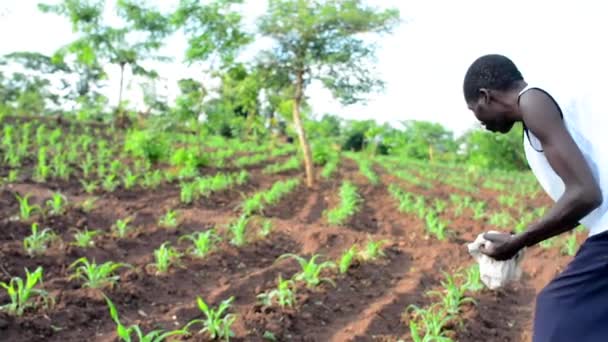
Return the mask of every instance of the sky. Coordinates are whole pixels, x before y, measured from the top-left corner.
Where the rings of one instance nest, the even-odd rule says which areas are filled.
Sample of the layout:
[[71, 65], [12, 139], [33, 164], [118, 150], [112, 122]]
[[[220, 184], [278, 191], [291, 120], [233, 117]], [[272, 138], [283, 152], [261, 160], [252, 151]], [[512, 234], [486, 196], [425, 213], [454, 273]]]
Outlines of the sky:
[[[605, 80], [608, 76], [608, 50], [603, 46], [608, 26], [602, 1], [552, 1], [434, 0], [372, 0], [368, 3], [381, 7], [394, 7], [400, 10], [403, 22], [391, 34], [378, 39], [377, 62], [373, 72], [386, 83], [383, 92], [371, 95], [365, 104], [343, 106], [333, 99], [330, 93], [317, 84], [312, 84], [307, 93], [315, 115], [330, 113], [349, 119], [373, 119], [394, 124], [411, 119], [439, 122], [459, 135], [478, 123], [467, 107], [462, 96], [462, 81], [467, 68], [479, 56], [490, 53], [504, 54], [514, 61], [527, 81], [555, 92], [564, 103], [576, 100], [579, 94], [589, 89], [606, 89]], [[43, 14], [36, 9], [37, 0], [0, 0], [0, 30], [3, 38], [0, 44], [0, 55], [16, 51], [36, 51], [49, 54], [74, 39], [69, 22], [65, 19], [52, 14]], [[175, 57], [174, 63], [158, 67], [164, 83], [158, 88], [172, 99], [176, 94], [176, 80], [204, 74], [200, 66], [182, 63], [186, 42], [183, 36], [177, 35], [170, 39], [161, 54]], [[261, 0], [245, 0], [246, 25], [251, 25], [264, 10]], [[112, 104], [118, 98], [118, 68], [107, 67], [110, 77], [108, 95]], [[139, 87], [132, 82], [126, 98], [138, 98]], [[177, 0], [156, 0], [163, 8], [171, 8]]]

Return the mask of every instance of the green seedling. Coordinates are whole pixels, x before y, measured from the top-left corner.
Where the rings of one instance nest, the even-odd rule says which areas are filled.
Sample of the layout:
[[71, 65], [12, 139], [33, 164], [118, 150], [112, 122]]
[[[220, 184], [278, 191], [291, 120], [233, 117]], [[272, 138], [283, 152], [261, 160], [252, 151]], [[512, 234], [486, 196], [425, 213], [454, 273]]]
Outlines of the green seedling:
[[122, 178], [123, 180], [123, 185], [125, 189], [130, 189], [134, 187], [137, 183], [138, 178], [137, 174], [135, 174], [129, 169], [127, 169], [124, 174]]
[[181, 202], [185, 204], [190, 204], [196, 199], [197, 193], [196, 194], [197, 187], [197, 183], [193, 182], [195, 183], [181, 183], [180, 198]]
[[463, 286], [467, 289], [472, 292], [477, 292], [485, 288], [481, 281], [479, 265], [475, 264], [466, 270], [466, 280]]
[[185, 239], [191, 241], [193, 245], [187, 251], [194, 256], [202, 258], [208, 255], [215, 247], [215, 245], [221, 241], [221, 237], [217, 235], [214, 229], [212, 229], [202, 232], [197, 232], [187, 235], [185, 235], [179, 238], [178, 241]]
[[86, 229], [82, 231], [76, 231], [74, 234], [74, 241], [72, 244], [76, 246], [81, 248], [85, 248], [94, 247], [94, 237], [100, 234], [100, 232], [96, 230], [88, 231], [90, 230]]
[[503, 228], [508, 227], [512, 224], [513, 220], [513, 219], [509, 213], [505, 212], [501, 212], [499, 213], [494, 213], [490, 218], [490, 224]]
[[293, 307], [296, 301], [295, 294], [296, 290], [295, 283], [291, 279], [284, 280], [280, 274], [277, 281], [277, 288], [259, 295], [257, 297], [262, 303], [262, 305], [266, 307], [270, 307], [273, 305], [273, 301], [276, 300], [276, 302], [281, 308], [288, 307]]
[[426, 201], [425, 197], [423, 196], [416, 196], [414, 206], [414, 210], [419, 218], [421, 219], [425, 218], [427, 212]]
[[170, 210], [169, 210], [164, 216], [160, 218], [159, 223], [160, 226], [166, 228], [176, 228], [178, 225], [178, 215], [176, 211]]
[[321, 172], [321, 176], [325, 179], [328, 179], [332, 177], [335, 172], [338, 168], [339, 160], [340, 159], [336, 157], [331, 159], [326, 163]]
[[17, 170], [10, 170], [7, 177], [7, 181], [10, 183], [14, 183], [18, 181], [19, 177], [19, 171]]
[[117, 263], [110, 261], [97, 265], [95, 261], [91, 262], [85, 257], [82, 257], [70, 265], [68, 269], [76, 268], [76, 272], [70, 276], [70, 280], [76, 278], [83, 280], [83, 287], [96, 288], [102, 288], [108, 286], [113, 287], [119, 279], [120, 277], [113, 274], [116, 270], [122, 267], [130, 267], [132, 266], [122, 263]]
[[383, 245], [389, 241], [385, 240], [382, 240], [374, 241], [370, 239], [367, 244], [365, 249], [362, 253], [362, 255], [363, 259], [369, 261], [374, 260], [382, 256], [384, 258], [385, 254], [382, 250]]
[[248, 216], [254, 214], [252, 213], [260, 212], [263, 210], [264, 206], [263, 199], [265, 194], [261, 193], [256, 193], [251, 197], [247, 199], [243, 202], [242, 207], [243, 214]]
[[32, 256], [39, 255], [45, 252], [50, 242], [58, 238], [56, 234], [49, 228], [46, 228], [39, 232], [37, 223], [33, 223], [31, 227], [32, 234], [24, 239], [23, 244], [25, 250], [28, 255]]
[[238, 185], [242, 185], [248, 182], [250, 178], [250, 176], [248, 172], [242, 169], [236, 177], [236, 182]]
[[420, 341], [452, 341], [446, 337], [442, 331], [444, 327], [453, 317], [448, 314], [440, 305], [439, 303], [436, 303], [425, 310], [414, 305], [408, 306], [407, 311], [412, 310], [414, 314], [414, 319], [410, 321], [410, 331], [415, 333], [411, 335], [420, 338], [420, 326], [424, 326], [425, 335]]
[[298, 262], [302, 270], [293, 277], [294, 280], [299, 281], [304, 281], [309, 288], [317, 287], [321, 282], [327, 282], [335, 286], [334, 281], [328, 278], [320, 278], [321, 272], [325, 269], [332, 269], [336, 267], [335, 263], [331, 261], [326, 261], [319, 264], [316, 263], [316, 259], [320, 257], [319, 253], [314, 255], [308, 260], [295, 254], [289, 253], [280, 256], [277, 261], [287, 258], [293, 258]]
[[49, 199], [46, 203], [52, 215], [60, 215], [64, 212], [66, 204], [67, 201], [63, 195], [59, 193], [55, 193], [50, 200]]
[[246, 234], [247, 226], [249, 222], [249, 217], [242, 215], [233, 223], [229, 225], [229, 230], [233, 237], [230, 242], [236, 246], [241, 246], [247, 243]]
[[577, 238], [576, 233], [572, 232], [564, 241], [564, 243], [562, 249], [562, 253], [569, 256], [574, 256], [576, 253], [578, 248], [577, 243]]
[[260, 229], [259, 234], [260, 236], [265, 237], [269, 236], [272, 231], [273, 227], [272, 226], [272, 221], [268, 219], [266, 220], [264, 220]]
[[458, 274], [453, 276], [443, 272], [445, 280], [441, 281], [443, 287], [442, 291], [430, 291], [426, 294], [430, 296], [438, 296], [443, 307], [449, 315], [457, 316], [460, 310], [461, 305], [468, 302], [475, 302], [472, 298], [465, 297], [465, 291], [468, 289], [464, 286], [458, 286], [456, 283], [456, 278], [460, 276]]
[[540, 242], [539, 244], [541, 248], [545, 249], [549, 249], [553, 247], [555, 243], [555, 237], [551, 237], [553, 238], [550, 238]]
[[25, 282], [20, 277], [13, 277], [9, 283], [0, 282], [0, 286], [5, 289], [10, 299], [10, 303], [0, 306], [0, 310], [5, 311], [12, 315], [18, 316], [22, 316], [25, 310], [31, 307], [36, 307], [35, 299], [39, 298], [43, 300], [45, 306], [48, 304], [49, 296], [47, 292], [41, 289], [34, 288], [39, 284], [43, 284], [43, 269], [39, 266], [32, 274], [25, 268], [26, 276]]
[[172, 247], [169, 246], [169, 242], [165, 242], [157, 249], [154, 252], [155, 263], [152, 264], [156, 269], [158, 274], [163, 274], [168, 272], [170, 266], [177, 263], [181, 257], [181, 253], [180, 253]]
[[328, 223], [334, 225], [342, 225], [351, 217], [355, 215], [359, 210], [362, 201], [357, 191], [357, 187], [348, 181], [344, 181], [341, 186], [340, 191], [340, 202], [339, 206], [331, 210], [326, 213]]
[[117, 220], [115, 224], [114, 224], [112, 228], [116, 235], [121, 238], [124, 238], [132, 228], [129, 224], [134, 219], [131, 217], [127, 217], [129, 218], [121, 219]]
[[202, 311], [206, 318], [203, 320], [194, 320], [187, 324], [186, 329], [195, 324], [202, 324], [204, 328], [198, 332], [201, 333], [207, 333], [211, 339], [222, 339], [225, 341], [229, 341], [234, 334], [231, 328], [232, 324], [236, 321], [236, 316], [233, 314], [226, 314], [227, 310], [230, 309], [231, 304], [234, 300], [234, 297], [230, 297], [229, 299], [222, 301], [218, 307], [214, 309], [207, 305], [202, 298], [197, 297], [197, 302], [198, 308]]
[[339, 260], [338, 267], [339, 265], [339, 271], [341, 274], [345, 274], [355, 260], [358, 252], [356, 246], [353, 245], [353, 246], [343, 253], [343, 254]]
[[484, 218], [485, 216], [485, 206], [486, 206], [485, 202], [480, 201], [473, 204], [472, 205], [472, 209], [474, 214], [473, 216], [474, 220], [480, 220]]
[[91, 194], [93, 194], [99, 188], [98, 184], [94, 181], [88, 182], [84, 180], [80, 180], [81, 184], [86, 193]]
[[425, 219], [426, 223], [426, 227], [429, 233], [435, 236], [439, 240], [445, 240], [446, 236], [446, 232], [447, 224], [441, 220], [438, 216], [436, 212], [429, 210], [426, 215]]
[[88, 197], [82, 202], [80, 206], [85, 213], [89, 213], [90, 212], [94, 209], [97, 199], [96, 197]]
[[120, 340], [124, 342], [130, 342], [134, 341], [131, 337], [134, 333], [137, 338], [136, 341], [143, 342], [164, 342], [168, 337], [175, 336], [185, 335], [188, 333], [186, 328], [178, 330], [169, 331], [157, 330], [152, 331], [147, 334], [144, 334], [138, 325], [133, 325], [126, 327], [120, 322], [117, 309], [108, 297], [104, 295], [110, 312], [110, 316], [117, 326], [116, 332]]
[[116, 180], [116, 176], [113, 174], [108, 174], [104, 179], [102, 183], [102, 187], [105, 191], [110, 192], [114, 192], [117, 188], [119, 184], [120, 183]]
[[20, 212], [20, 218], [23, 220], [29, 220], [37, 210], [39, 213], [41, 210], [40, 206], [30, 204], [29, 199], [30, 195], [25, 195], [24, 197], [18, 196], [20, 195], [15, 195], [16, 198], [19, 204]]

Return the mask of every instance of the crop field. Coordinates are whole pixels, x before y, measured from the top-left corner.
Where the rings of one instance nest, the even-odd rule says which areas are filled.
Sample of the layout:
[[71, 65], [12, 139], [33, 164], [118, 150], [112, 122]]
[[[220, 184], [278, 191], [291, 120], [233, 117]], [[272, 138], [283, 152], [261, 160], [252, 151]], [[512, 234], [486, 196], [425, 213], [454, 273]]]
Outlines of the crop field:
[[541, 215], [551, 203], [527, 173], [474, 172], [458, 167], [336, 151], [318, 170], [318, 184], [308, 189], [303, 182], [303, 167], [295, 144], [258, 144], [192, 134], [171, 134], [168, 145], [156, 144], [142, 131], [121, 132], [104, 126], [6, 117], [2, 120], [0, 175], [3, 180], [0, 195], [0, 335], [1, 341], [129, 341], [185, 340], [190, 341], [230, 340], [238, 341], [529, 341], [535, 294], [569, 261], [584, 233], [578, 231], [527, 250], [522, 281], [498, 292], [485, 289], [465, 245], [480, 233], [491, 229], [517, 230]]

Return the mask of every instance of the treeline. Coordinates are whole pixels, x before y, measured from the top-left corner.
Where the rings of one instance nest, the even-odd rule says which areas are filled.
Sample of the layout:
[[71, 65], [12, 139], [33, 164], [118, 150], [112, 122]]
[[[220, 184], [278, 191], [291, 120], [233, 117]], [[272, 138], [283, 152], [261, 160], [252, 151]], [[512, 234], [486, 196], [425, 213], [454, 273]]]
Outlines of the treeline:
[[[63, 16], [72, 26], [76, 39], [49, 56], [33, 52], [15, 52], [0, 58], [0, 115], [60, 115], [76, 119], [112, 122], [126, 127], [144, 119], [165, 131], [172, 129], [203, 130], [209, 133], [244, 139], [265, 139], [278, 136], [299, 145], [306, 167], [308, 185], [314, 178], [313, 160], [328, 146], [343, 150], [362, 150], [369, 153], [400, 155], [414, 159], [455, 163], [465, 162], [474, 167], [510, 169], [522, 169], [527, 167], [522, 154], [520, 129], [502, 137], [474, 129], [458, 139], [441, 125], [425, 122], [405, 122], [402, 128], [379, 125], [372, 121], [344, 121], [335, 116], [327, 115], [317, 120], [313, 119], [308, 103], [307, 88], [312, 82], [320, 82], [343, 104], [352, 104], [365, 99], [365, 95], [382, 88], [384, 83], [367, 70], [375, 59], [374, 38], [389, 33], [401, 22], [398, 10], [373, 7], [362, 0], [346, 0], [336, 1], [268, 0], [266, 12], [256, 20], [253, 28], [243, 24], [243, 0], [178, 0], [172, 12], [163, 12], [141, 0], [85, 0], [77, 1], [65, 0], [54, 5], [40, 4], [39, 9], [46, 13]], [[170, 102], [155, 91], [160, 76], [153, 66], [159, 63], [179, 63], [162, 54], [165, 42], [173, 35], [183, 35], [189, 43], [183, 54], [183, 62], [202, 67], [192, 77], [178, 81], [179, 94], [174, 102]], [[128, 75], [136, 76], [144, 96], [145, 109], [138, 112], [123, 94]], [[253, 57], [245, 59], [243, 51], [259, 38], [272, 42], [271, 47], [258, 51]], [[117, 103], [110, 103], [104, 92], [109, 77], [116, 77], [115, 82], [120, 84]], [[121, 71], [116, 75], [107, 74], [109, 64]], [[109, 10], [118, 17], [107, 18]]]

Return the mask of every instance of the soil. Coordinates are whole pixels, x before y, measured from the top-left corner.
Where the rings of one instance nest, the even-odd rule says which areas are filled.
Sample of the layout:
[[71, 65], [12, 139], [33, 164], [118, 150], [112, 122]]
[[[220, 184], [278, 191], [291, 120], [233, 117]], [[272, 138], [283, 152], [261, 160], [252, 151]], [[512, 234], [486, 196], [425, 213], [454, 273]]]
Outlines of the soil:
[[[202, 259], [186, 256], [166, 274], [157, 275], [153, 266], [153, 251], [166, 241], [183, 252], [189, 245], [178, 239], [185, 234], [214, 228], [226, 237], [226, 226], [238, 216], [238, 206], [246, 196], [268, 188], [275, 181], [304, 176], [299, 172], [271, 175], [262, 174], [260, 166], [251, 167], [252, 180], [249, 184], [210, 196], [186, 206], [179, 203], [179, 185], [165, 184], [156, 189], [119, 190], [109, 194], [101, 194], [93, 210], [85, 213], [75, 205], [86, 198], [77, 181], [38, 183], [28, 181], [4, 186], [0, 191], [0, 281], [9, 281], [12, 276], [24, 276], [24, 268], [44, 267], [44, 287], [55, 300], [48, 308], [30, 309], [20, 318], [0, 313], [0, 341], [116, 341], [115, 324], [110, 318], [103, 293], [113, 300], [125, 325], [138, 324], [145, 331], [179, 328], [194, 319], [205, 318], [195, 303], [198, 296], [213, 306], [230, 297], [235, 297], [230, 312], [237, 314], [232, 341], [266, 341], [263, 336], [272, 333], [278, 341], [410, 341], [405, 310], [408, 305], [425, 305], [431, 303], [425, 293], [438, 287], [442, 278], [441, 271], [454, 272], [473, 263], [465, 244], [490, 227], [483, 221], [473, 220], [467, 212], [457, 217], [449, 209], [441, 217], [449, 221], [450, 237], [445, 242], [428, 237], [418, 216], [400, 213], [386, 186], [395, 183], [405, 190], [448, 200], [450, 194], [463, 192], [438, 182], [430, 190], [407, 183], [376, 167], [382, 182], [373, 186], [361, 175], [352, 160], [344, 158], [336, 176], [319, 182], [313, 190], [302, 185], [276, 205], [265, 209], [261, 216], [272, 219], [272, 233], [264, 238], [258, 236], [259, 220], [253, 220], [246, 246], [234, 247], [225, 238], [210, 255]], [[498, 292], [486, 290], [472, 295], [477, 303], [463, 308], [463, 327], [453, 327], [451, 334], [457, 341], [529, 341], [535, 294], [572, 258], [560, 253], [558, 247], [547, 251], [536, 247], [529, 250], [524, 263], [525, 275], [520, 282]], [[289, 278], [300, 268], [293, 259], [276, 259], [287, 252], [308, 257], [320, 253], [323, 260], [335, 260], [355, 243], [362, 248], [370, 240], [385, 240], [385, 257], [372, 261], [357, 261], [344, 275], [328, 269], [323, 275], [334, 281], [312, 289], [298, 284], [296, 307], [292, 308], [262, 307], [256, 297], [261, 293], [276, 288], [276, 277]], [[100, 263], [111, 260], [132, 265], [119, 270], [120, 280], [114, 287], [101, 290], [82, 288], [80, 280], [70, 278], [70, 265], [81, 256]], [[337, 204], [339, 186], [343, 180], [350, 180], [357, 186], [362, 197], [361, 210], [342, 227], [328, 226], [323, 213]], [[43, 204], [57, 189], [65, 194], [72, 205], [60, 216], [36, 216], [29, 222], [14, 220], [19, 210], [14, 194], [31, 194], [32, 203]], [[23, 251], [22, 240], [30, 234], [31, 221], [52, 229], [64, 242], [54, 242], [43, 255], [30, 257]], [[70, 245], [74, 228], [98, 229], [106, 234], [96, 237], [94, 247], [84, 249]], [[132, 216], [134, 229], [126, 238], [118, 239], [110, 233], [115, 220]], [[180, 225], [174, 229], [159, 228], [157, 222], [171, 208], [180, 212]], [[479, 191], [473, 198], [489, 202], [488, 213], [501, 211], [493, 191]], [[529, 200], [536, 205], [549, 205], [549, 199], [541, 195]], [[184, 339], [190, 341], [208, 341], [206, 335], [198, 334]], [[0, 303], [8, 302], [7, 296], [1, 292]]]

